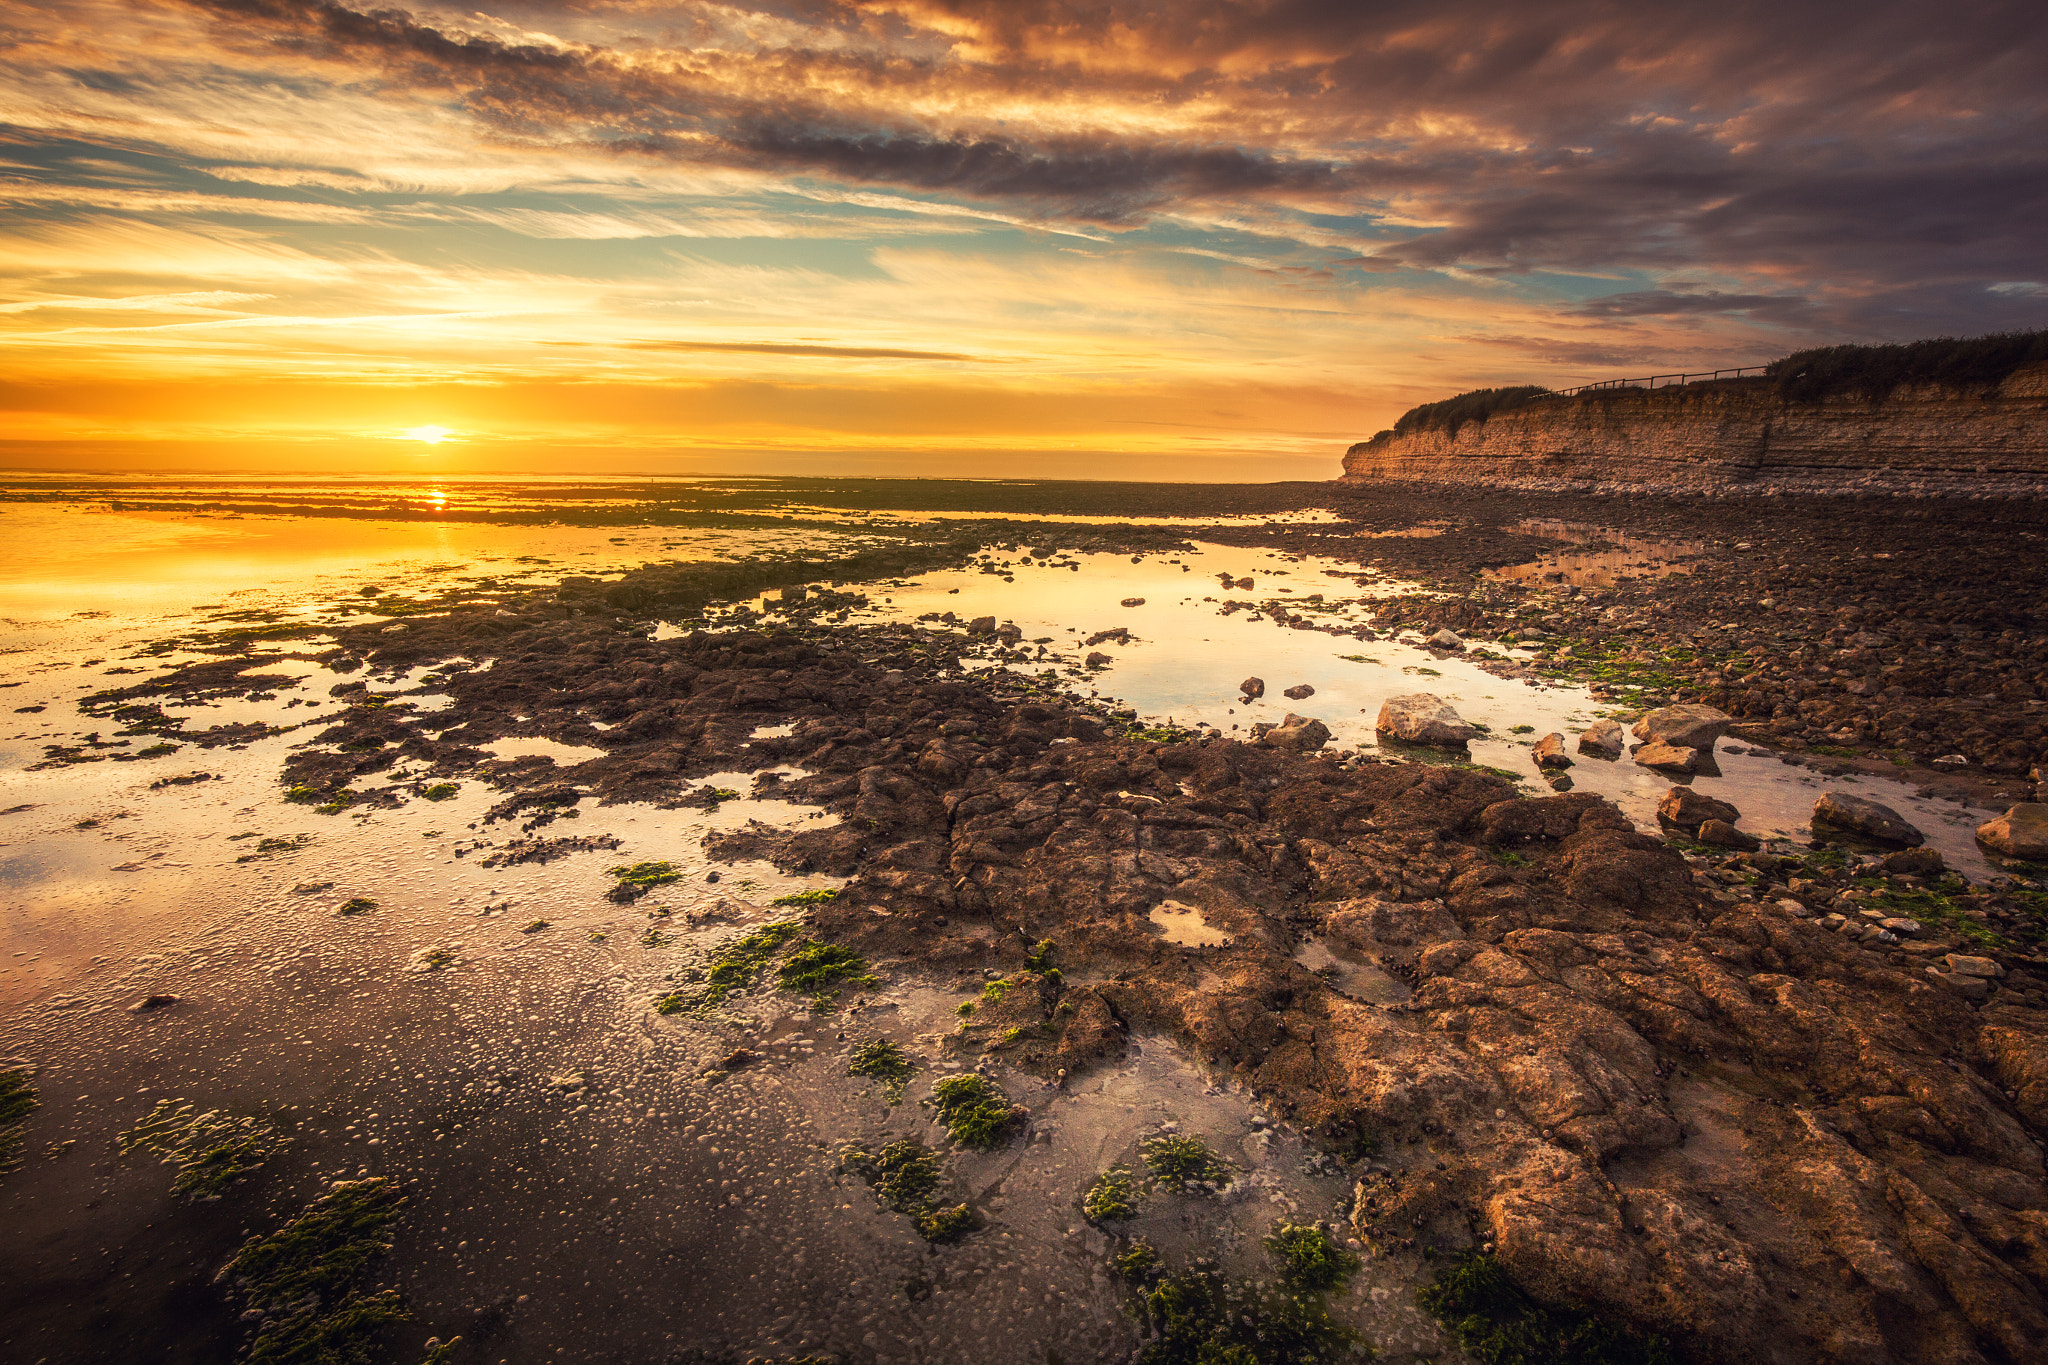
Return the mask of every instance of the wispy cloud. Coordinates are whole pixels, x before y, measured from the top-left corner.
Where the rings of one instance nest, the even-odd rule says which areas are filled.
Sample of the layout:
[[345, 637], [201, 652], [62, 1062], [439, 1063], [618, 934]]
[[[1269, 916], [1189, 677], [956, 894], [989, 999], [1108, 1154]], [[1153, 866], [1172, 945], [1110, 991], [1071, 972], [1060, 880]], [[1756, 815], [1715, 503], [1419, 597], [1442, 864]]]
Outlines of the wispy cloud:
[[[1754, 361], [1804, 343], [2041, 325], [2048, 171], [2048, 11], [2010, 0], [1942, 14], [1906, 0], [1630, 5], [1611, 0], [722, 0], [517, 0], [491, 10], [306, 0], [16, 0], [0, 32], [0, 347], [33, 382], [178, 382], [286, 375], [365, 385], [583, 383], [762, 386], [764, 409], [794, 414], [805, 386], [871, 395], [856, 406], [914, 425], [912, 394], [970, 445], [1034, 440], [1029, 403], [1089, 414], [1103, 440], [1153, 423], [1214, 421], [1230, 439], [1297, 453], [1343, 424], [1319, 396], [1297, 421], [1273, 394], [1344, 394], [1367, 431], [1410, 402], [1475, 384]], [[1243, 397], [1229, 419], [1135, 405], [1117, 416], [1113, 396], [1225, 388]]]

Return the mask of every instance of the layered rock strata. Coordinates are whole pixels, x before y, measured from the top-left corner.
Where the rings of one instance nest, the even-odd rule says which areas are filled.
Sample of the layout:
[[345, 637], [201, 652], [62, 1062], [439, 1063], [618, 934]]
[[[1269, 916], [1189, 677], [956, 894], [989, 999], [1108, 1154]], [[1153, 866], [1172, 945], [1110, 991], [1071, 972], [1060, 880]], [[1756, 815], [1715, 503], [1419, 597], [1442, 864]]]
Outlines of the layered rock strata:
[[1990, 491], [2037, 496], [2048, 491], [2048, 366], [2017, 371], [1991, 393], [1967, 394], [1930, 386], [1900, 389], [1879, 402], [1856, 396], [1795, 403], [1778, 398], [1768, 379], [1725, 380], [1657, 390], [1619, 389], [1542, 400], [1457, 427], [1382, 434], [1351, 447], [1344, 460], [1345, 481], [1409, 481], [1551, 490], [1734, 492], [1866, 492], [1935, 495]]

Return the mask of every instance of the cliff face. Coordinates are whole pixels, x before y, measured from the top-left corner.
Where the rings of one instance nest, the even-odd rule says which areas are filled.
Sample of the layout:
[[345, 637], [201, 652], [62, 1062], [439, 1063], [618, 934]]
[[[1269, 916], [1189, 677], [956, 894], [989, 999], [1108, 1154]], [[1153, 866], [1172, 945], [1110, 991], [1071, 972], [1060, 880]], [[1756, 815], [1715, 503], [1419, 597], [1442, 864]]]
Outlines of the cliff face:
[[1569, 398], [1546, 398], [1452, 431], [1437, 429], [1376, 438], [1351, 447], [1343, 463], [1347, 482], [1395, 480], [1564, 490], [1739, 492], [1890, 492], [1931, 495], [1984, 492], [2048, 495], [2048, 365], [2016, 372], [1990, 394], [1965, 395], [1939, 388], [1898, 389], [1880, 403], [1853, 396], [1798, 404], [1780, 400], [1767, 380], [1736, 380], [1657, 390], [1621, 389]]

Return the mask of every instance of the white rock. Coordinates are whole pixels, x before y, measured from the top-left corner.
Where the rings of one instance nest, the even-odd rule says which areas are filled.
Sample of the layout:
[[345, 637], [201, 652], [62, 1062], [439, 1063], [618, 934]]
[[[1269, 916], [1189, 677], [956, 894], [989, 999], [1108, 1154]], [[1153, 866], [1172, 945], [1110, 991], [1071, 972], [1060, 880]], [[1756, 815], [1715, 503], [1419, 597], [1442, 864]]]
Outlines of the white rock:
[[1449, 747], [1463, 747], [1479, 732], [1441, 698], [1427, 692], [1390, 697], [1383, 704], [1376, 723], [1378, 732], [1404, 742]]

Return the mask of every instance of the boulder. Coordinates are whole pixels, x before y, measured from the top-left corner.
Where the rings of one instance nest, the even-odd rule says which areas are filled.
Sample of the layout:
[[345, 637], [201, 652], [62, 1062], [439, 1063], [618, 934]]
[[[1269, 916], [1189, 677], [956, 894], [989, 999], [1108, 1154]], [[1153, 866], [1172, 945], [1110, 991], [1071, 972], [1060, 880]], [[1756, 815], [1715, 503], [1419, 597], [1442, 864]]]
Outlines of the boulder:
[[1546, 775], [1545, 780], [1552, 790], [1562, 793], [1572, 790], [1575, 784], [1573, 779], [1568, 774], [1560, 772], [1553, 772]]
[[1463, 650], [1465, 642], [1461, 636], [1447, 628], [1443, 628], [1428, 637], [1427, 643], [1432, 647], [1445, 650]]
[[1538, 768], [1543, 770], [1564, 769], [1573, 766], [1573, 762], [1565, 752], [1563, 734], [1551, 732], [1537, 741], [1532, 750], [1532, 757]]
[[1283, 695], [1289, 699], [1302, 700], [1314, 695], [1315, 689], [1309, 684], [1300, 684], [1284, 690]]
[[1579, 735], [1578, 748], [1580, 753], [1608, 760], [1618, 759], [1626, 746], [1626, 733], [1618, 722], [1611, 720], [1602, 720], [1589, 727]]
[[1288, 713], [1280, 725], [1264, 732], [1258, 741], [1262, 746], [1297, 752], [1310, 752], [1321, 749], [1331, 739], [1331, 732], [1321, 721]]
[[1897, 847], [1917, 847], [1925, 843], [1925, 835], [1888, 806], [1867, 799], [1830, 791], [1815, 803], [1812, 822], [1816, 834], [1837, 834]]
[[1100, 667], [1113, 662], [1113, 657], [1099, 651], [1091, 651], [1085, 658], [1084, 662], [1087, 667]]
[[1761, 848], [1761, 841], [1751, 835], [1739, 830], [1730, 822], [1720, 819], [1708, 819], [1699, 826], [1694, 836], [1701, 844], [1753, 852]]
[[1677, 746], [1660, 742], [1651, 742], [1639, 746], [1634, 755], [1635, 762], [1640, 765], [1667, 772], [1695, 773], [1700, 770], [1700, 750], [1690, 747]]
[[1710, 752], [1717, 741], [1735, 722], [1735, 718], [1715, 708], [1699, 704], [1680, 704], [1657, 709], [1646, 714], [1632, 727], [1635, 737], [1648, 743], [1661, 743], [1676, 748], [1691, 748]]
[[1943, 962], [1949, 971], [1966, 977], [1991, 978], [2003, 977], [2005, 971], [1994, 959], [1978, 956], [1951, 953], [1944, 956]]
[[1883, 870], [1890, 875], [1914, 875], [1926, 877], [1939, 876], [1947, 870], [1944, 856], [1936, 850], [1925, 848], [1913, 848], [1890, 853], [1882, 861]]
[[1265, 691], [1265, 685], [1264, 680], [1255, 676], [1246, 678], [1240, 685], [1240, 690], [1247, 699], [1256, 699], [1262, 697]]
[[1141, 606], [1145, 604], [1146, 599], [1139, 597], [1121, 599], [1120, 606], [1127, 608], [1132, 608]]
[[1975, 835], [1980, 843], [2008, 857], [2033, 862], [2048, 861], [2048, 803], [2021, 803], [2013, 806], [2003, 815], [1978, 827]]
[[1688, 787], [1674, 785], [1658, 805], [1657, 816], [1662, 825], [1692, 833], [1707, 821], [1721, 821], [1733, 826], [1741, 817], [1738, 809], [1729, 803], [1706, 796]]
[[980, 635], [994, 634], [996, 628], [996, 620], [992, 615], [974, 618], [968, 623], [967, 629], [969, 634]]
[[1377, 732], [1403, 742], [1446, 747], [1464, 747], [1478, 731], [1441, 698], [1427, 692], [1390, 697], [1383, 704], [1376, 722]]

